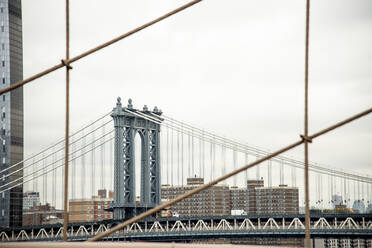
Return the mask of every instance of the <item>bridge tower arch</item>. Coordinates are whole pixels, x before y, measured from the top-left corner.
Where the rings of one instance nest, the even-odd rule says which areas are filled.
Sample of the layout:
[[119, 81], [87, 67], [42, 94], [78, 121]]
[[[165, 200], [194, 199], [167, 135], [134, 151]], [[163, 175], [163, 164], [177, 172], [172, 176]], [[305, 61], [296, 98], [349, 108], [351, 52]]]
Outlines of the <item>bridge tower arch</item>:
[[[146, 105], [141, 110], [133, 109], [132, 100], [129, 98], [127, 107], [122, 106], [120, 97], [118, 96], [116, 106], [110, 114], [114, 121], [115, 134], [114, 145], [114, 199], [111, 206], [116, 220], [132, 217], [161, 203], [160, 176], [160, 123], [163, 119], [161, 117], [162, 112], [155, 107], [153, 111], [149, 111]], [[136, 204], [135, 149], [135, 135], [140, 135], [141, 145], [141, 160], [140, 197], [140, 201], [139, 205]], [[154, 122], [143, 116], [144, 114], [158, 121], [159, 123]]]

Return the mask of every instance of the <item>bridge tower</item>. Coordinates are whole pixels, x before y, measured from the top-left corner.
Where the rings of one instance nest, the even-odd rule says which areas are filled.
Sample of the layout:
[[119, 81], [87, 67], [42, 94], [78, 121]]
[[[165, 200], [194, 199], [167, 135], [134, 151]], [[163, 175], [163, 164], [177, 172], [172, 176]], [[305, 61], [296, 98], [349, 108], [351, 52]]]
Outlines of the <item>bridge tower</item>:
[[[143, 114], [149, 115], [160, 122], [164, 119], [160, 117], [162, 113], [155, 107], [153, 111], [149, 111], [145, 104], [142, 111], [133, 108], [132, 102], [129, 98], [127, 107], [122, 107], [121, 100], [118, 96], [116, 106], [113, 110], [111, 116], [114, 121], [115, 132], [114, 155], [114, 199], [111, 205], [115, 220], [130, 218], [140, 213], [161, 203], [160, 176], [160, 124], [154, 122], [142, 117]], [[141, 145], [141, 151], [140, 204], [136, 205], [135, 172], [135, 135], [140, 135]]]

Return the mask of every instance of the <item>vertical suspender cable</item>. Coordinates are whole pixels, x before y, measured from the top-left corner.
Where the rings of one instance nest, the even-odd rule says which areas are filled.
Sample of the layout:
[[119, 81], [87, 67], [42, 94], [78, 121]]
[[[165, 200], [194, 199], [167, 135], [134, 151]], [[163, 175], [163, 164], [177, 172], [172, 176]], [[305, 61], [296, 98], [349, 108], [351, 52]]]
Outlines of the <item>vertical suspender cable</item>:
[[114, 191], [113, 182], [114, 167], [113, 162], [113, 155], [114, 157], [113, 150], [113, 146], [114, 140], [112, 137], [109, 143], [109, 154], [110, 170], [110, 188], [113, 192]]
[[[81, 198], [84, 199], [85, 195], [85, 183], [86, 185], [85, 178], [86, 173], [85, 162], [85, 142], [86, 137], [83, 129], [82, 134], [82, 144], [81, 155], [82, 153], [81, 160], [81, 175], [80, 173], [81, 179]], [[85, 207], [83, 206], [81, 210], [82, 211], [81, 215], [85, 217], [85, 212], [84, 214]]]
[[167, 131], [166, 133], [167, 137], [166, 142], [166, 148], [167, 156], [166, 163], [167, 165], [166, 168], [167, 166], [166, 170], [167, 171], [166, 178], [168, 186], [169, 184], [169, 173], [170, 169], [169, 160], [169, 127], [167, 127]]
[[179, 131], [177, 131], [177, 185], [180, 185], [180, 173], [181, 175], [180, 170], [180, 151], [179, 136]]
[[350, 197], [351, 199], [350, 195], [351, 191], [350, 190], [350, 180], [347, 180], [348, 194], [347, 203], [349, 208], [350, 207], [349, 203], [350, 205]]
[[192, 171], [192, 175], [191, 177], [195, 176], [194, 175], [194, 171], [195, 173], [194, 168], [194, 136], [193, 131], [192, 129], [191, 138], [191, 145], [192, 151], [191, 149], [192, 153], [191, 151]]
[[284, 162], [282, 159], [280, 162], [280, 184], [283, 185], [284, 183]]
[[181, 124], [181, 131], [182, 129], [181, 134], [181, 169], [182, 167], [181, 172], [181, 184], [183, 187], [184, 175], [184, 137], [183, 128], [183, 124]]
[[367, 183], [367, 203], [368, 205], [366, 206], [369, 206], [369, 204], [372, 204], [371, 202], [370, 187], [372, 186]]
[[202, 140], [203, 138], [202, 143], [202, 164], [203, 168], [202, 169], [203, 173], [203, 177], [207, 178], [206, 177], [205, 168], [205, 139], [204, 134], [204, 130], [203, 128], [202, 135]]
[[[33, 182], [32, 189], [33, 192], [37, 192], [37, 174], [35, 173], [34, 172], [33, 177], [32, 184]], [[37, 166], [35, 161], [35, 157], [32, 161], [32, 165], [33, 165], [32, 167], [33, 171], [37, 171]]]
[[[173, 128], [171, 125], [171, 158], [170, 163], [171, 169], [170, 167], [171, 177], [171, 183], [172, 187], [174, 185], [173, 181], [173, 177], [174, 171], [173, 172], [174, 165], [173, 150], [173, 145], [174, 147], [173, 140]], [[172, 121], [171, 124], [172, 126]]]
[[191, 151], [190, 136], [190, 132], [188, 135], [188, 177], [190, 178], [192, 176], [191, 167]]
[[[235, 171], [237, 168], [237, 155], [236, 146], [234, 146], [233, 149], [233, 165]], [[233, 185], [236, 186], [237, 186], [237, 176], [236, 174], [233, 178]]]
[[[71, 189], [71, 199], [76, 199], [76, 186], [77, 188], [76, 179], [76, 155], [71, 155], [73, 156], [72, 165], [72, 172]], [[75, 144], [72, 144], [72, 154], [75, 154]], [[74, 208], [72, 209], [68, 209], [73, 213], [72, 215], [76, 214], [75, 213]]]
[[[245, 170], [245, 176], [244, 187], [248, 186], [247, 185], [248, 177], [248, 170]], [[248, 153], [245, 153], [245, 164], [248, 164]]]
[[47, 162], [45, 157], [45, 153], [43, 153], [43, 175], [44, 173], [43, 178], [43, 204], [46, 205], [47, 201], [47, 193], [48, 195], [47, 186], [48, 185], [47, 182], [48, 178], [47, 175], [46, 170], [47, 172], [46, 166]]
[[55, 210], [56, 208], [56, 191], [57, 177], [56, 158], [56, 153], [53, 153], [52, 159], [53, 161], [53, 169], [52, 178], [53, 176], [52, 185], [52, 204], [54, 207]]
[[102, 143], [100, 151], [101, 151], [100, 157], [101, 159], [100, 166], [101, 172], [100, 176], [101, 180], [101, 186], [100, 184], [101, 189], [103, 189], [105, 188], [104, 184], [105, 180], [105, 174], [104, 165], [105, 161], [104, 157], [105, 153], [105, 135], [104, 137], [105, 131], [105, 125], [103, 125], [102, 130]]
[[321, 204], [322, 209], [324, 207], [323, 203], [324, 205], [324, 199], [323, 201], [324, 194], [323, 183], [323, 179], [322, 181], [323, 176], [324, 175], [320, 174], [320, 190], [321, 188], [320, 194], [321, 200], [320, 198]]
[[222, 167], [222, 175], [225, 175], [226, 173], [226, 152], [225, 139], [222, 147], [223, 166]]
[[93, 130], [92, 134], [91, 153], [91, 196], [90, 194], [91, 202], [91, 215], [90, 217], [93, 222], [94, 217], [94, 213], [93, 202], [94, 201], [93, 197], [95, 193], [95, 156], [95, 150], [94, 152], [95, 144], [95, 134]]
[[267, 164], [268, 166], [268, 186], [271, 187], [272, 187], [272, 170], [271, 172], [272, 168], [272, 164], [271, 160], [268, 160]]
[[[65, 131], [65, 168], [64, 189], [65, 187], [64, 194], [64, 212], [63, 235], [63, 239], [65, 243], [67, 240], [68, 212], [68, 164], [69, 156], [68, 158], [69, 152], [69, 75], [69, 69], [70, 69], [69, 65], [66, 65], [66, 108]], [[69, 0], [66, 0], [66, 61], [70, 60], [69, 59], [69, 39], [70, 41], [69, 32]]]
[[216, 160], [215, 162], [216, 149], [215, 138], [213, 135], [213, 158], [212, 162], [213, 166], [212, 177], [213, 180], [215, 176]]
[[199, 138], [199, 148], [198, 146], [199, 150], [199, 157], [198, 155], [199, 159], [199, 177], [203, 177], [202, 170], [202, 153], [201, 146], [202, 148], [201, 142], [202, 144], [202, 140], [203, 139]]
[[[256, 168], [256, 180], [260, 180], [260, 165], [257, 165]], [[256, 160], [260, 159], [259, 158], [259, 154], [256, 155]]]
[[[356, 185], [356, 181], [355, 180], [353, 181], [354, 187], [354, 195], [353, 193], [354, 198], [353, 196], [353, 201], [352, 202], [353, 202], [358, 199], [357, 198], [356, 192], [357, 194]], [[352, 203], [350, 203], [352, 204], [354, 203]]]
[[213, 179], [213, 172], [214, 168], [213, 157], [213, 145], [211, 141], [210, 146], [210, 181], [214, 180]]

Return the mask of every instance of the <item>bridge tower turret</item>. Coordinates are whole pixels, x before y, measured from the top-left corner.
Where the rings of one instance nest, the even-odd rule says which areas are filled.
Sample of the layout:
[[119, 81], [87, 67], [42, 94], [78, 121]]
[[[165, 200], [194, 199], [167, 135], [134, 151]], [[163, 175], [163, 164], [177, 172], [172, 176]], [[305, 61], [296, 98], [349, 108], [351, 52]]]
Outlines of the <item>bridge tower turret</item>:
[[[138, 110], [133, 108], [132, 100], [129, 98], [127, 107], [122, 107], [121, 98], [118, 96], [116, 106], [112, 112], [111, 116], [114, 121], [115, 132], [114, 155], [114, 199], [111, 205], [114, 213], [114, 219], [116, 220], [129, 218], [138, 214], [161, 203], [160, 176], [160, 123], [163, 119], [159, 116], [163, 113], [155, 107], [153, 111], [149, 111], [146, 104], [142, 110]], [[140, 204], [136, 205], [135, 172], [135, 135], [139, 134], [141, 141], [141, 151]], [[145, 116], [151, 116], [149, 119]], [[153, 118], [157, 122], [152, 121]]]

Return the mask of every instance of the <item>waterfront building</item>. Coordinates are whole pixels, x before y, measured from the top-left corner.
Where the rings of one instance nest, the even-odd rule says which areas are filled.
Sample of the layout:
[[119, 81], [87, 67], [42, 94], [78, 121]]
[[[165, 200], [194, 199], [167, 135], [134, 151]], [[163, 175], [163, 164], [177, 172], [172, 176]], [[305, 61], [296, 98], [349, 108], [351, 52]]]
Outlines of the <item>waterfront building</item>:
[[299, 214], [299, 192], [297, 187], [289, 187], [286, 185], [279, 185], [279, 187], [260, 187], [256, 188], [256, 214]]
[[248, 193], [247, 200], [247, 205], [246, 212], [249, 214], [256, 214], [257, 211], [256, 206], [256, 188], [265, 186], [264, 185], [264, 181], [262, 178], [258, 180], [247, 180], [247, 195]]
[[[170, 209], [173, 212], [177, 213], [180, 217], [203, 216], [213, 216], [230, 215], [231, 210], [230, 201], [230, 191], [228, 185], [221, 185], [217, 184], [208, 189], [198, 193], [183, 200], [171, 206]], [[187, 178], [187, 185], [174, 186], [166, 185], [162, 185], [161, 190], [162, 198], [165, 200], [170, 200], [176, 198], [176, 197], [201, 185], [204, 183], [204, 178], [195, 177], [193, 178]]]

